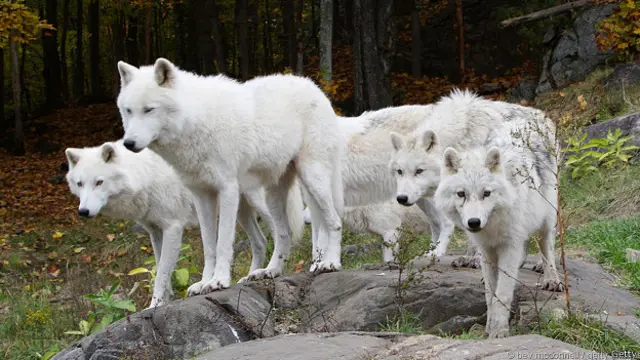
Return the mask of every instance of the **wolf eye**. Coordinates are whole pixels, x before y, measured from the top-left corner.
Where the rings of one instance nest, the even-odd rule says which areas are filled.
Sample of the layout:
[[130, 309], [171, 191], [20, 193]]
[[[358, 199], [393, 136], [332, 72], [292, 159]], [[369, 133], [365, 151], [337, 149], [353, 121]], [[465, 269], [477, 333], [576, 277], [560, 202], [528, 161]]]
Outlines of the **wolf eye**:
[[77, 181], [77, 186], [80, 187], [84, 186], [83, 185], [83, 184], [80, 180], [78, 183]]
[[458, 191], [457, 194], [458, 197], [463, 198], [466, 196], [465, 192], [463, 191]]
[[95, 185], [98, 186], [102, 185], [103, 184], [103, 180], [97, 180]]
[[147, 107], [146, 106], [143, 110], [145, 114], [147, 114], [154, 110], [154, 108]]
[[423, 169], [417, 169], [415, 172], [416, 175], [418, 175], [422, 173], [423, 171]]
[[485, 198], [490, 196], [491, 195], [491, 191], [484, 191], [483, 195]]
[[128, 114], [132, 114], [132, 110], [130, 108], [126, 108], [126, 113]]
[[402, 175], [403, 173], [404, 172], [400, 169], [397, 170], [398, 175]]

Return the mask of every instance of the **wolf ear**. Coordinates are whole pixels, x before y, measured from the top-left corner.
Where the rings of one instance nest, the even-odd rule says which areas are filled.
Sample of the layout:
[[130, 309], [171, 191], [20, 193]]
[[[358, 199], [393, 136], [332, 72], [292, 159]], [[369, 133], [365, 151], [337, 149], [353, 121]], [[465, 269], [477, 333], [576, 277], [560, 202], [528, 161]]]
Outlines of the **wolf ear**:
[[175, 76], [175, 68], [173, 64], [168, 60], [164, 58], [158, 58], [155, 63], [154, 66], [155, 79], [158, 85], [162, 87], [171, 87], [173, 83]]
[[493, 173], [499, 172], [501, 169], [501, 156], [500, 151], [497, 147], [493, 147], [487, 152], [487, 156], [485, 162], [485, 166]]
[[116, 154], [115, 155], [115, 150], [113, 146], [112, 145], [107, 143], [108, 144], [104, 144], [101, 148], [101, 154], [104, 162], [107, 163], [111, 162], [114, 158]]
[[393, 148], [397, 151], [403, 148], [404, 146], [404, 142], [402, 137], [403, 136], [395, 132], [391, 132], [390, 134], [391, 138], [391, 142], [393, 146]]
[[65, 154], [68, 162], [69, 168], [70, 169], [72, 169], [78, 162], [80, 157], [80, 153], [81, 149], [75, 148], [68, 148], [65, 150]]
[[119, 61], [117, 64], [118, 69], [121, 79], [121, 87], [123, 87], [129, 84], [132, 79], [134, 75], [138, 70], [139, 69], [123, 61]]
[[458, 152], [454, 148], [448, 147], [445, 151], [443, 157], [443, 167], [446, 173], [450, 175], [456, 174], [458, 172], [460, 165], [460, 158]]
[[422, 144], [425, 149], [425, 151], [430, 151], [433, 147], [433, 146], [437, 145], [438, 140], [436, 135], [434, 131], [430, 130], [428, 130], [424, 132], [422, 139]]

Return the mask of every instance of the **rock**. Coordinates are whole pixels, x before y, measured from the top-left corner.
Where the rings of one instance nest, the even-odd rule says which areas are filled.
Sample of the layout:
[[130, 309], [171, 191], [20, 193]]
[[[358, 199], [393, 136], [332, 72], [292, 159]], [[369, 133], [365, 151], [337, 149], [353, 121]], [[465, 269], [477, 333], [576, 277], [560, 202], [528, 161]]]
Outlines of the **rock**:
[[187, 358], [196, 354], [231, 344], [245, 341], [260, 336], [273, 336], [274, 322], [266, 317], [271, 306], [264, 298], [250, 288], [239, 285], [233, 288], [203, 296], [199, 296], [172, 302], [154, 309], [146, 309], [113, 323], [101, 331], [82, 339], [66, 350], [52, 357], [56, 360], [83, 359], [115, 359], [124, 358], [147, 359], [162, 359]]
[[605, 85], [605, 90], [609, 91], [614, 90], [621, 90], [624, 85], [624, 89], [640, 85], [640, 65], [636, 64], [621, 64], [615, 68], [613, 72], [607, 77]]
[[632, 139], [626, 144], [640, 146], [640, 112], [621, 116], [607, 121], [598, 123], [582, 128], [588, 135], [587, 139], [598, 138], [605, 138], [609, 130], [613, 133], [617, 128], [622, 131], [623, 136], [631, 135]]
[[560, 354], [580, 356], [579, 358], [612, 359], [612, 357], [590, 351], [552, 339], [537, 335], [523, 335], [491, 340], [458, 340], [441, 338], [431, 335], [413, 336], [388, 348], [367, 359], [404, 360], [412, 359], [467, 360], [475, 359], [496, 360], [524, 358], [517, 355], [526, 355], [528, 359], [537, 358], [555, 358]]
[[595, 319], [600, 321], [604, 321], [607, 327], [612, 330], [625, 335], [633, 340], [638, 343], [640, 343], [640, 319], [634, 315], [630, 315], [616, 316], [616, 314], [610, 314], [608, 315], [591, 315], [591, 317]]
[[520, 81], [516, 88], [511, 89], [505, 101], [513, 102], [517, 102], [522, 100], [531, 101], [535, 100], [536, 92], [536, 87], [538, 82], [537, 78], [533, 77], [526, 77]]
[[613, 359], [610, 357], [538, 335], [524, 335], [492, 340], [459, 340], [442, 338], [431, 335], [412, 336], [408, 337], [399, 334], [352, 332], [282, 335], [273, 338], [257, 340], [242, 344], [234, 344], [215, 350], [196, 358], [198, 360], [209, 360], [218, 359], [233, 360], [292, 359], [319, 360], [332, 359], [374, 359], [397, 360], [438, 359], [442, 360], [501, 359], [515, 359], [519, 353], [544, 358], [553, 358], [559, 354], [584, 354], [584, 358]]
[[364, 359], [391, 344], [394, 339], [402, 337], [402, 335], [387, 335], [383, 333], [345, 333], [300, 334], [282, 335], [268, 339], [262, 339], [241, 344], [227, 346], [211, 352], [196, 358], [196, 360], [206, 360], [223, 359], [227, 360], [272, 359], [298, 359], [313, 360]]
[[611, 14], [616, 6], [612, 4], [604, 4], [587, 8], [578, 15], [570, 28], [565, 30], [558, 40], [554, 48], [546, 54], [543, 63], [543, 71], [538, 82], [536, 94], [565, 86], [572, 82], [582, 81], [596, 68], [604, 63], [610, 53], [601, 51], [598, 47], [595, 39], [596, 31], [596, 24], [601, 20]]
[[632, 263], [636, 263], [640, 261], [640, 250], [630, 249], [632, 248], [628, 248], [625, 250], [626, 254], [626, 258], [628, 262]]

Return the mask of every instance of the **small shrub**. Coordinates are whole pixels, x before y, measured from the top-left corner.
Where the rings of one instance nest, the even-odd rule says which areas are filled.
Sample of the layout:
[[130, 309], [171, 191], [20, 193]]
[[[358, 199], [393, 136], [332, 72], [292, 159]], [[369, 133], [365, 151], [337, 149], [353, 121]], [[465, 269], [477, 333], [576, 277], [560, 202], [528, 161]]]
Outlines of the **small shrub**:
[[635, 56], [640, 50], [640, 1], [626, 0], [620, 3], [618, 8], [608, 17], [604, 19], [598, 24], [597, 29], [599, 32], [596, 36], [597, 45], [602, 51], [611, 50], [618, 59], [625, 61], [632, 61]]
[[587, 135], [585, 132], [580, 138], [571, 137], [567, 141], [568, 147], [563, 151], [570, 154], [564, 165], [570, 172], [571, 178], [575, 180], [580, 178], [589, 173], [594, 171], [599, 167], [604, 167], [608, 169], [626, 165], [640, 147], [632, 145], [624, 145], [633, 137], [629, 136], [622, 136], [622, 132], [619, 128], [612, 133], [610, 129], [606, 138], [598, 138], [592, 139], [585, 143]]

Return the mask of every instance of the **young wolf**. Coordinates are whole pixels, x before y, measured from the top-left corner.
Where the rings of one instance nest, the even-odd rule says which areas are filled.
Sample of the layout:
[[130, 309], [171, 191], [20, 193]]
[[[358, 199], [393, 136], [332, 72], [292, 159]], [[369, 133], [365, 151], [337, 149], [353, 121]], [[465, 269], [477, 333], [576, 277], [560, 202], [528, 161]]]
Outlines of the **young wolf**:
[[[152, 151], [146, 150], [136, 153], [129, 152], [120, 141], [105, 143], [97, 147], [81, 148], [68, 148], [65, 152], [70, 167], [66, 177], [70, 191], [80, 199], [78, 214], [84, 217], [94, 217], [100, 213], [113, 218], [125, 220], [134, 220], [149, 233], [156, 261], [157, 271], [150, 308], [167, 303], [172, 295], [171, 275], [179, 256], [183, 230], [187, 226], [198, 226], [192, 194], [182, 183], [173, 168]], [[252, 249], [252, 270], [262, 267], [266, 256], [266, 240], [257, 223], [255, 213], [243, 198], [239, 209], [238, 218], [240, 223], [249, 236]]]
[[552, 291], [562, 291], [564, 287], [559, 278], [555, 264], [554, 242], [556, 233], [557, 183], [556, 179], [557, 163], [555, 157], [541, 148], [532, 150], [524, 146], [515, 146], [503, 138], [481, 147], [461, 153], [452, 148], [447, 148], [444, 153], [441, 174], [442, 179], [435, 193], [436, 204], [443, 211], [460, 227], [464, 229], [483, 255], [482, 271], [485, 285], [488, 314], [486, 330], [490, 338], [508, 336], [510, 308], [521, 262], [526, 254], [526, 245], [531, 235], [537, 235], [541, 238], [540, 246], [544, 269], [543, 288]]
[[[543, 127], [547, 117], [540, 110], [509, 103], [484, 99], [468, 91], [455, 90], [434, 104], [430, 113], [415, 130], [408, 134], [390, 133], [392, 145], [390, 167], [395, 175], [397, 186], [397, 199], [401, 204], [409, 205], [432, 198], [440, 181], [440, 166], [444, 150], [449, 146], [459, 150], [466, 150], [480, 146], [497, 136], [511, 137], [511, 133], [527, 131], [537, 132], [539, 127]], [[439, 250], [435, 255], [439, 256], [447, 249], [449, 237], [440, 237]], [[467, 263], [475, 263], [474, 256], [468, 256]]]
[[[403, 226], [416, 232], [425, 232], [429, 230], [429, 221], [423, 211], [417, 207], [405, 207], [398, 204], [395, 200], [391, 200], [384, 203], [360, 206], [345, 207], [342, 219], [344, 225], [352, 231], [358, 233], [364, 233], [368, 232], [380, 235], [386, 245], [383, 249], [383, 261], [387, 263], [395, 261], [394, 255], [398, 250], [397, 241], [400, 229]], [[306, 223], [310, 224], [312, 220], [308, 208], [305, 208], [304, 217]]]
[[[120, 61], [118, 67], [121, 79], [121, 89], [117, 101], [125, 130], [124, 145], [130, 150], [136, 152], [148, 147], [160, 155], [176, 169], [193, 193], [202, 235], [206, 261], [202, 280], [189, 288], [188, 294], [206, 293], [230, 286], [236, 218], [240, 194], [244, 194], [251, 205], [261, 215], [271, 213], [269, 222], [276, 247], [267, 268], [253, 271], [248, 278], [276, 277], [281, 274], [290, 251], [291, 239], [300, 237], [303, 227], [301, 194], [294, 185], [297, 177], [309, 195], [308, 203], [316, 221], [313, 225], [315, 249], [311, 270], [315, 272], [334, 271], [340, 269], [341, 218], [343, 203], [340, 170], [342, 148], [344, 141], [338, 129], [336, 116], [328, 99], [310, 79], [292, 75], [273, 75], [260, 77], [241, 83], [221, 75], [203, 77], [180, 69], [164, 58], [158, 58], [153, 66], [135, 67]], [[268, 209], [256, 201], [257, 191], [265, 187]], [[217, 226], [215, 220], [219, 213], [219, 222]]]

